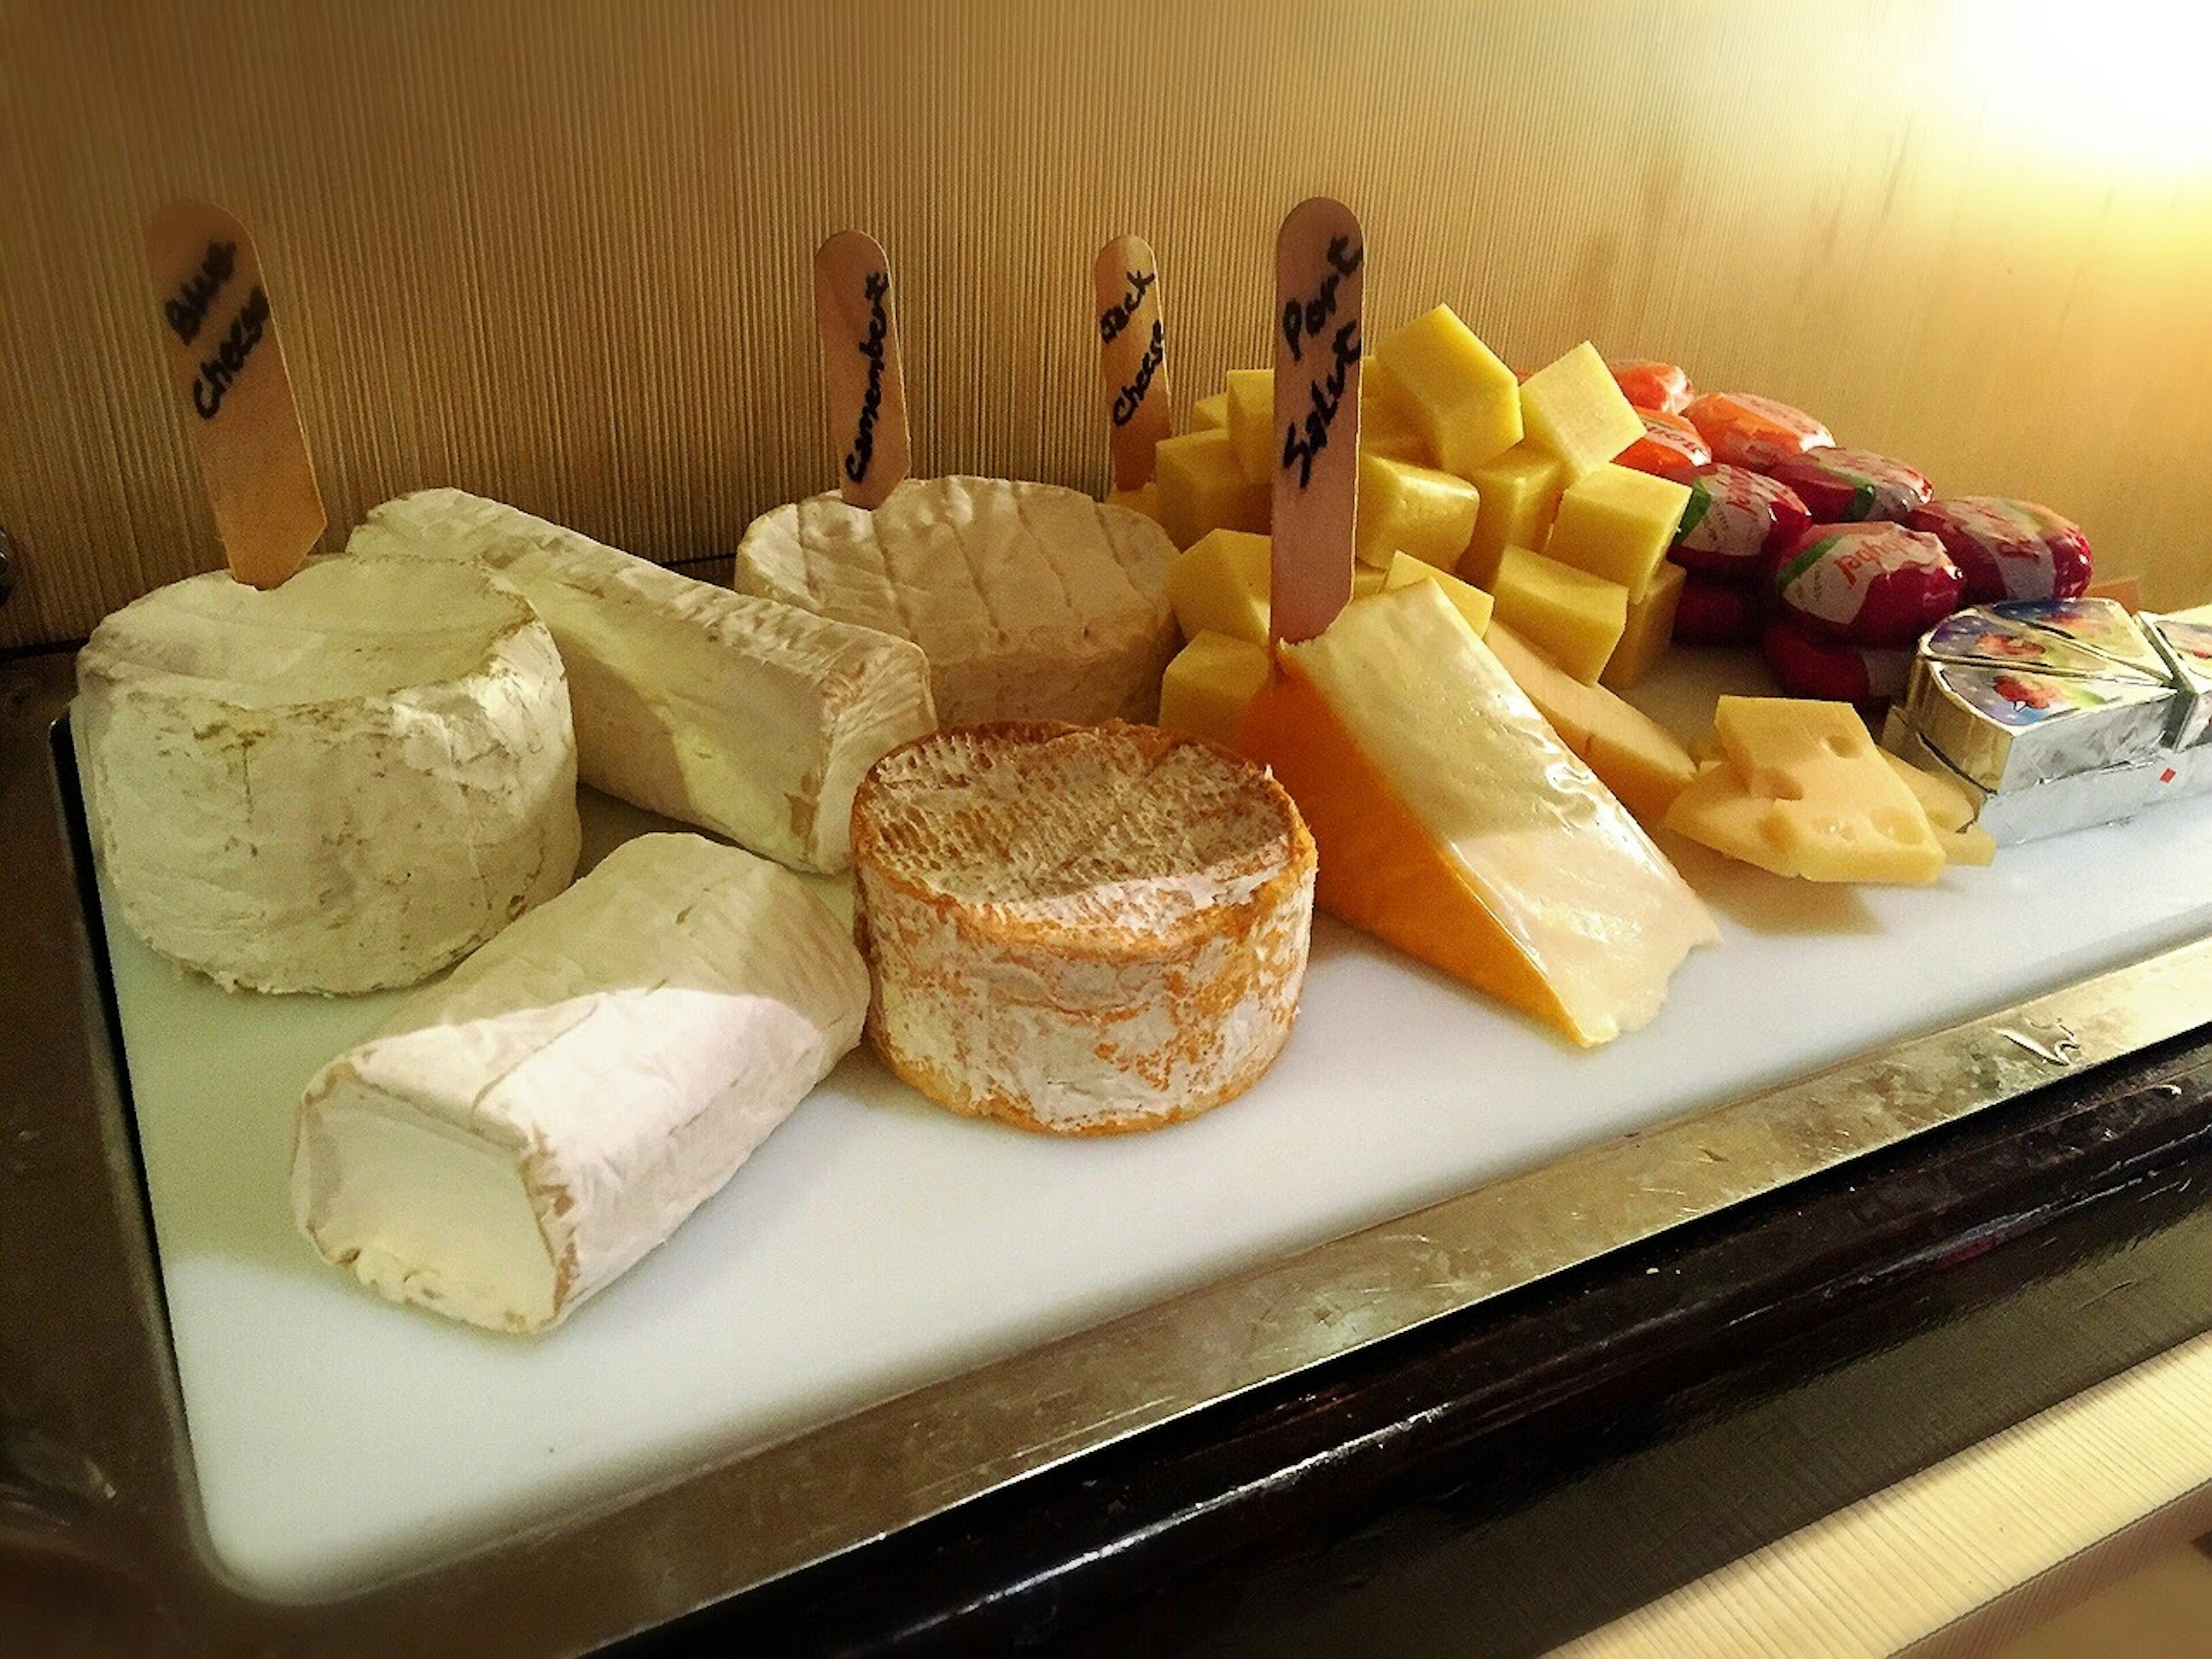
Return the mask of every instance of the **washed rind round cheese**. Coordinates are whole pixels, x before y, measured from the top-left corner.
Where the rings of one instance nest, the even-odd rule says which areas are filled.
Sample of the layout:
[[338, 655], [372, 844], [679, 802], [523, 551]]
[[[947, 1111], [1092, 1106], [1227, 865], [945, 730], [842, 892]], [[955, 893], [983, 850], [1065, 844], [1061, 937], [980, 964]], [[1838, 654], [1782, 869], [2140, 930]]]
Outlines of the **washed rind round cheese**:
[[865, 780], [854, 807], [855, 922], [874, 977], [866, 1035], [887, 1066], [930, 1098], [957, 1111], [1060, 1133], [1097, 1134], [1153, 1127], [1202, 1112], [1244, 1091], [1267, 1070], [1289, 1035], [1306, 966], [1316, 871], [1314, 843], [1289, 796], [1261, 769], [1215, 745], [1148, 727], [1028, 722], [949, 729], [892, 752]]
[[160, 589], [106, 619], [79, 656], [76, 713], [101, 864], [126, 925], [156, 951], [232, 989], [348, 994], [411, 984], [447, 967], [569, 883], [579, 850], [574, 750], [567, 684], [550, 635], [518, 593], [489, 573], [442, 561], [344, 556], [319, 559], [266, 593], [214, 572]]
[[829, 493], [776, 508], [750, 525], [736, 555], [736, 589], [915, 641], [929, 659], [936, 715], [945, 725], [1000, 720], [1149, 720], [1156, 711], [1159, 682], [1178, 640], [1164, 584], [1176, 546], [1153, 520], [1068, 489], [1036, 483], [956, 477], [903, 482], [872, 514]]

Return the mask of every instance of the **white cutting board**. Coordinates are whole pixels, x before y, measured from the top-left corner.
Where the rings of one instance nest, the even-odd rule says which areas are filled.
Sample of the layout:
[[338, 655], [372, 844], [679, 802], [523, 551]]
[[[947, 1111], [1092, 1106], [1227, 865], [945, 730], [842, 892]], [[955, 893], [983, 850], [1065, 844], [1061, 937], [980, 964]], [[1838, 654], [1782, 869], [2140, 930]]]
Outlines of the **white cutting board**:
[[[744, 1446], [768, 1441], [1204, 1282], [1461, 1193], [1504, 1174], [2116, 966], [2212, 931], [2212, 797], [2161, 805], [2130, 823], [2003, 850], [1991, 869], [1954, 871], [1929, 890], [1828, 890], [1770, 877], [1669, 838], [1663, 843], [1720, 917], [1724, 943], [1692, 956], [1656, 1023], [1596, 1052], [1577, 1051], [1529, 1021], [1325, 919], [1317, 923], [1304, 1006], [1287, 1051], [1248, 1096], [1193, 1122], [1145, 1136], [1063, 1141], [959, 1118], [929, 1106], [861, 1054], [852, 1056], [676, 1237], [545, 1338], [497, 1336], [383, 1302], [320, 1263], [291, 1224], [286, 1184], [292, 1109], [310, 1073], [376, 1025], [399, 994], [334, 1000], [231, 995], [174, 970], [113, 924], [108, 934], [189, 1431], [214, 1548], [253, 1592], [296, 1599], [339, 1593]], [[1720, 679], [1762, 687], [1756, 667], [1684, 653], [1640, 700], [1686, 733], [1704, 726]], [[586, 792], [586, 859], [659, 822]]]

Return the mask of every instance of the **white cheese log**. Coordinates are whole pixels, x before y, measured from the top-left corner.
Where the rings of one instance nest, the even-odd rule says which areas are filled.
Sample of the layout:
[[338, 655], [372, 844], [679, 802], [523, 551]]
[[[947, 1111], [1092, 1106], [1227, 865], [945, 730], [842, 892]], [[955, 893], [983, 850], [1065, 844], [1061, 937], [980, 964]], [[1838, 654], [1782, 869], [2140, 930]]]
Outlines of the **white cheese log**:
[[859, 1039], [869, 998], [866, 969], [848, 933], [797, 877], [750, 854], [690, 835], [652, 835], [623, 844], [565, 894], [509, 929], [441, 983], [411, 996], [374, 1037], [331, 1062], [307, 1086], [298, 1119], [291, 1182], [295, 1218], [323, 1257], [385, 1295], [490, 1328], [543, 1331], [636, 1262], [710, 1196]]
[[78, 657], [76, 724], [101, 864], [125, 923], [156, 951], [232, 989], [347, 994], [414, 983], [447, 966], [569, 882], [579, 850], [574, 754], [567, 686], [551, 636], [514, 590], [483, 571], [432, 560], [320, 558], [265, 593], [215, 572], [160, 589], [104, 620]]
[[1176, 549], [1158, 525], [1140, 514], [1060, 487], [1035, 483], [957, 477], [902, 482], [872, 514], [827, 494], [776, 508], [749, 526], [735, 559], [738, 590], [915, 641], [928, 656], [937, 717], [945, 726], [979, 721], [1048, 719], [1082, 723], [1155, 718], [1162, 676], [1179, 638], [1165, 591], [1165, 573]]
[[700, 825], [793, 867], [832, 872], [848, 866], [851, 798], [869, 766], [894, 746], [935, 728], [926, 659], [908, 641], [702, 583], [498, 502], [450, 489], [421, 491], [377, 507], [348, 543], [353, 552], [396, 550], [477, 560], [515, 584], [550, 626], [569, 676], [580, 777], [593, 787], [670, 817]]

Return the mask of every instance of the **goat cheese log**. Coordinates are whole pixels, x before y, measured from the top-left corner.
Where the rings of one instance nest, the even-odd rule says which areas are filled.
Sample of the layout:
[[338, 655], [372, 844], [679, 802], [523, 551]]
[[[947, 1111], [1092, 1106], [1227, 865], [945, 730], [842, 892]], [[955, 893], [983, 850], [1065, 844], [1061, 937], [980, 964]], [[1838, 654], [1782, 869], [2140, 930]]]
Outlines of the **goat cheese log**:
[[716, 1190], [860, 1038], [869, 996], [866, 969], [846, 931], [799, 878], [749, 854], [688, 834], [645, 836], [622, 845], [567, 893], [509, 929], [441, 983], [409, 998], [374, 1037], [329, 1063], [308, 1085], [298, 1115], [290, 1188], [297, 1222], [322, 1255], [380, 1293], [484, 1327], [527, 1332], [546, 1330], [648, 1253]]
[[908, 641], [702, 583], [494, 501], [447, 488], [413, 493], [376, 507], [348, 544], [353, 552], [392, 550], [476, 560], [514, 583], [550, 626], [568, 672], [574, 705], [579, 769], [584, 782], [651, 811], [710, 830], [769, 858], [804, 870], [835, 872], [848, 866], [851, 798], [866, 769], [890, 748], [935, 728], [927, 662]]
[[1289, 796], [1263, 770], [1212, 744], [1148, 727], [1033, 722], [948, 729], [892, 753], [872, 771], [854, 803], [856, 925], [876, 979], [869, 1039], [892, 1071], [941, 1105], [1058, 1133], [1095, 1134], [1155, 1127], [1222, 1104], [1252, 1086], [1282, 1048], [1295, 1015], [1307, 960], [1316, 875], [1315, 845]]
[[349, 994], [411, 984], [449, 965], [569, 883], [580, 848], [569, 696], [553, 640], [520, 594], [484, 571], [430, 560], [320, 558], [267, 592], [213, 572], [159, 589], [105, 619], [78, 657], [76, 721], [100, 862], [125, 925], [157, 951], [231, 989]]
[[1178, 641], [1164, 580], [1176, 548], [1159, 526], [1142, 514], [1062, 488], [1034, 483], [957, 477], [902, 482], [872, 514], [829, 493], [775, 509], [750, 526], [735, 558], [738, 590], [914, 641], [928, 657], [937, 715], [945, 725], [1008, 720], [1151, 720], [1156, 713], [1161, 678]]

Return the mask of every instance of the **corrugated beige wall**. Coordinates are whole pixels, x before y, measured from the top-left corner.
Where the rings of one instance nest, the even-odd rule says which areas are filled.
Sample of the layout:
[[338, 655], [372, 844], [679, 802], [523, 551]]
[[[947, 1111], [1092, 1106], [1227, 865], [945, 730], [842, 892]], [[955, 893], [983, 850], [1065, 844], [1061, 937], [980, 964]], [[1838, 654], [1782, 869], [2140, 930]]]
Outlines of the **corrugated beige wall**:
[[1107, 473], [1087, 300], [1089, 259], [1110, 233], [1145, 233], [1162, 258], [1178, 416], [1232, 364], [1264, 362], [1271, 234], [1286, 207], [1319, 190], [1353, 204], [1370, 234], [1370, 336], [1443, 297], [1511, 361], [1530, 366], [1587, 335], [1611, 354], [1675, 357], [1708, 386], [1765, 390], [1820, 412], [1841, 437], [1919, 462], [1944, 489], [2030, 493], [2082, 520], [2110, 572], [2141, 572], [2154, 603], [2212, 598], [2212, 540], [2199, 528], [2212, 385], [2212, 192], [2202, 167], [2060, 154], [2008, 89], [2004, 7], [1573, 0], [1522, 4], [1232, 0], [1225, 3], [547, 4], [525, 0], [323, 4], [0, 0], [1, 514], [22, 556], [0, 645], [81, 635], [107, 609], [219, 558], [159, 354], [138, 242], [145, 211], [169, 193], [204, 193], [257, 227], [332, 516], [331, 546], [369, 504], [406, 488], [447, 481], [495, 494], [664, 561], [726, 550], [757, 510], [830, 483], [809, 319], [807, 256], [829, 229], [851, 223], [878, 235], [898, 271], [919, 471], [982, 469], [1102, 488]]

